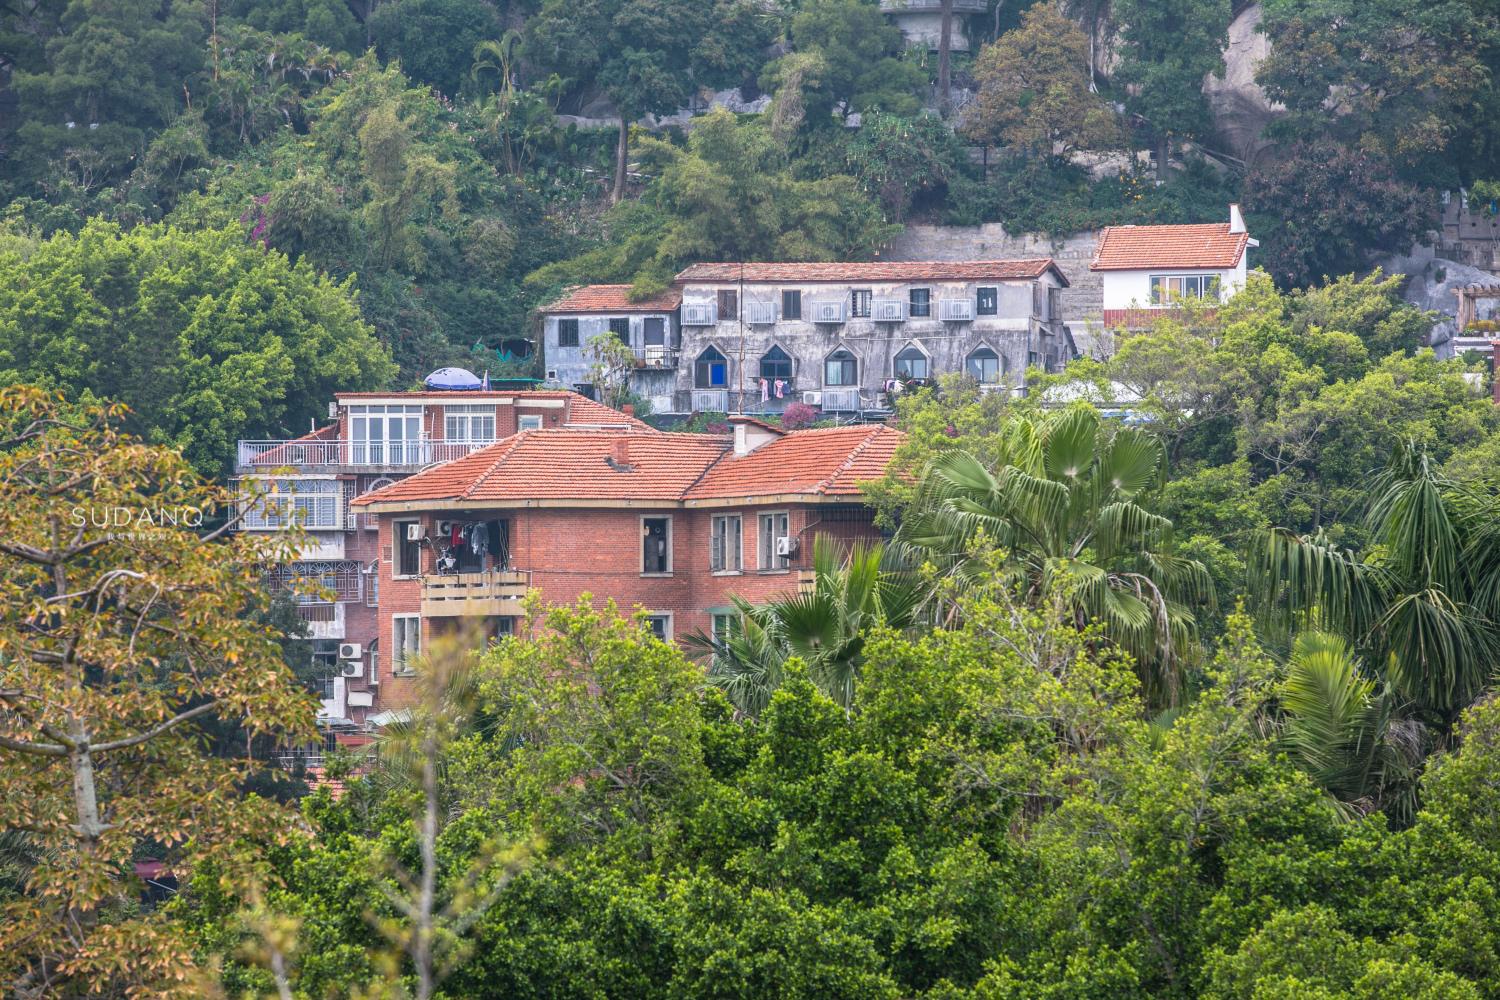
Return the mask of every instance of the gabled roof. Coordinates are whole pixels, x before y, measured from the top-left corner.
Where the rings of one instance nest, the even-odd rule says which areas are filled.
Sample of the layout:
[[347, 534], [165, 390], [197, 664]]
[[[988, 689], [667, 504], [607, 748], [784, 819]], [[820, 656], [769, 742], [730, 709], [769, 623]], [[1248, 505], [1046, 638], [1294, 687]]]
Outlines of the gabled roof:
[[623, 284], [600, 284], [574, 287], [565, 291], [558, 299], [541, 307], [539, 311], [543, 313], [617, 313], [640, 312], [671, 312], [681, 304], [681, 290], [673, 288], [662, 293], [639, 301], [631, 301], [629, 294], [632, 286]]
[[721, 458], [689, 492], [686, 500], [802, 494], [826, 496], [857, 496], [860, 482], [881, 477], [905, 434], [884, 425], [857, 425], [845, 427], [792, 432], [767, 443], [744, 457], [730, 453]]
[[1035, 280], [1050, 270], [1065, 287], [1069, 282], [1050, 257], [1028, 259], [980, 261], [886, 261], [837, 263], [815, 262], [731, 263], [701, 263], [690, 265], [676, 276], [677, 283], [712, 282], [798, 282], [890, 282]]
[[744, 456], [735, 456], [728, 437], [678, 433], [641, 434], [572, 428], [524, 431], [458, 460], [429, 469], [353, 501], [359, 507], [382, 504], [452, 506], [530, 503], [601, 505], [635, 502], [677, 505], [731, 499], [806, 497], [808, 501], [857, 495], [859, 482], [880, 477], [904, 434], [882, 425], [861, 425], [823, 430], [789, 432]]
[[1135, 270], [1153, 268], [1224, 269], [1236, 267], [1250, 242], [1248, 233], [1231, 233], [1227, 223], [1149, 226], [1112, 226], [1102, 230], [1090, 270]]

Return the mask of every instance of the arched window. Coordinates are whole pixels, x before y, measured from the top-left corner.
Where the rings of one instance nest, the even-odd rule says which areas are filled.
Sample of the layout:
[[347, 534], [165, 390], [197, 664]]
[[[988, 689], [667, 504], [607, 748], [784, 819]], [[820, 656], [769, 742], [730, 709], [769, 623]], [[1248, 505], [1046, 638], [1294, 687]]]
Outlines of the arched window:
[[792, 379], [793, 365], [791, 357], [779, 346], [773, 345], [761, 358], [759, 364], [759, 375], [761, 379], [790, 381]]
[[998, 355], [990, 348], [982, 346], [969, 353], [966, 363], [966, 371], [980, 382], [987, 384], [998, 383], [1003, 369]]
[[714, 346], [710, 346], [698, 355], [694, 369], [694, 387], [705, 389], [726, 388], [728, 384], [727, 371], [727, 359]]
[[908, 346], [895, 355], [894, 375], [902, 379], [929, 378], [930, 370], [928, 357], [914, 346]]
[[854, 355], [846, 349], [841, 348], [826, 357], [824, 384], [828, 386], [858, 386], [858, 362]]

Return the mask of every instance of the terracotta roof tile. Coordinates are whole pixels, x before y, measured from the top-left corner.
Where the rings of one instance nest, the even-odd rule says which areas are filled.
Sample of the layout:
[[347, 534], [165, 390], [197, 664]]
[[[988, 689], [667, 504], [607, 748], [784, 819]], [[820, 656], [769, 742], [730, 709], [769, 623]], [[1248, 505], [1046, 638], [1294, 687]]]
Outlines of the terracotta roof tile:
[[881, 477], [904, 434], [884, 425], [858, 425], [846, 427], [793, 432], [765, 444], [746, 456], [725, 455], [686, 496], [690, 500], [794, 494], [839, 495], [858, 495], [860, 482]]
[[538, 500], [569, 501], [684, 501], [798, 494], [813, 496], [857, 496], [860, 482], [881, 476], [903, 434], [881, 424], [789, 433], [744, 456], [734, 457], [729, 439], [718, 436], [676, 433], [642, 434], [568, 428], [522, 432], [458, 460], [429, 469], [354, 501], [357, 506], [381, 503], [468, 501], [475, 503]]
[[1155, 268], [1201, 268], [1225, 269], [1237, 266], [1249, 242], [1248, 233], [1230, 233], [1227, 223], [1151, 226], [1117, 226], [1105, 228], [1101, 233], [1090, 270], [1125, 270]]
[[629, 294], [632, 286], [621, 284], [603, 284], [574, 287], [569, 289], [556, 300], [540, 308], [542, 313], [645, 312], [663, 312], [675, 310], [681, 303], [681, 291], [674, 288], [640, 301], [631, 301]]
[[890, 261], [835, 263], [812, 262], [754, 263], [701, 263], [690, 265], [676, 276], [677, 283], [738, 281], [742, 278], [748, 282], [953, 281], [1018, 280], [1037, 279], [1050, 269], [1066, 287], [1068, 281], [1050, 257], [1029, 259], [989, 261]]

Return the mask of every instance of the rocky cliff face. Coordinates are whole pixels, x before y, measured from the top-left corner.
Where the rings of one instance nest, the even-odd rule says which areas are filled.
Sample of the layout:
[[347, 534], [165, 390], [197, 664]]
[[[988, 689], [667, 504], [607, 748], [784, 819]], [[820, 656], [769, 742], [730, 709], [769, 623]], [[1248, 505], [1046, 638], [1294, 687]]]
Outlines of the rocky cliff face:
[[1258, 30], [1264, 13], [1261, 3], [1252, 3], [1243, 9], [1230, 24], [1228, 49], [1224, 53], [1226, 72], [1222, 78], [1211, 75], [1205, 78], [1203, 89], [1211, 107], [1222, 147], [1221, 151], [1251, 164], [1272, 145], [1263, 138], [1264, 130], [1282, 109], [1268, 99], [1264, 91], [1255, 81], [1255, 70], [1270, 52], [1269, 39]]

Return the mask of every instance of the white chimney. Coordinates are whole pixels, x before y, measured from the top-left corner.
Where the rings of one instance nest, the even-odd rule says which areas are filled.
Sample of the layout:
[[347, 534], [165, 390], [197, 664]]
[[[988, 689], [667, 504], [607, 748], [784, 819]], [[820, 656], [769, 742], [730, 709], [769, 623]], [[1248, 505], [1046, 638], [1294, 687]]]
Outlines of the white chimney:
[[1229, 209], [1229, 234], [1242, 234], [1247, 232], [1247, 228], [1239, 204], [1230, 204]]
[[782, 436], [784, 432], [755, 419], [739, 415], [731, 415], [728, 421], [733, 425], [734, 441], [734, 455], [739, 456], [748, 455], [764, 445]]

